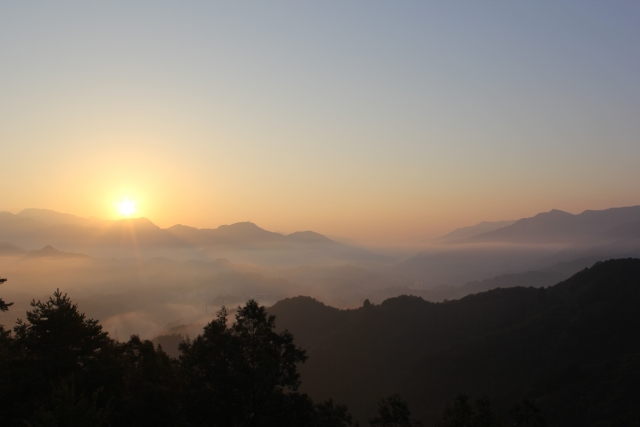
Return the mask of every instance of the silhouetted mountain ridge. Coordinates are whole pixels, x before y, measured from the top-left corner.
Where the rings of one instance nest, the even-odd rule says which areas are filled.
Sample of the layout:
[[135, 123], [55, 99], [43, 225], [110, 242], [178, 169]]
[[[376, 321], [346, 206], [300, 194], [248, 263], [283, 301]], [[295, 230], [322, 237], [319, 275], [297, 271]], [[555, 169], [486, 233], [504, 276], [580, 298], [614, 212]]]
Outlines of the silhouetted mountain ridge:
[[87, 258], [88, 256], [84, 254], [76, 253], [72, 253], [61, 251], [57, 249], [50, 245], [48, 245], [39, 250], [32, 250], [27, 252], [26, 256], [33, 258], [42, 258], [46, 257], [51, 258]]
[[9, 255], [21, 255], [27, 252], [23, 249], [15, 245], [8, 242], [0, 242], [0, 255], [6, 256]]
[[498, 221], [496, 222], [484, 221], [472, 226], [462, 227], [440, 237], [435, 240], [442, 241], [453, 241], [470, 238], [475, 236], [502, 228], [514, 224], [516, 220], [511, 220], [509, 221]]
[[15, 215], [26, 218], [30, 218], [48, 225], [67, 225], [90, 226], [104, 225], [110, 221], [101, 220], [94, 217], [86, 218], [67, 213], [62, 213], [52, 210], [47, 209], [27, 208]]
[[548, 212], [540, 213], [532, 217], [520, 219], [513, 224], [496, 230], [480, 234], [466, 240], [470, 242], [498, 242], [521, 243], [558, 243], [562, 242], [575, 243], [599, 236], [609, 230], [624, 224], [640, 221], [640, 206], [632, 206], [630, 207], [613, 208], [602, 210], [587, 210], [577, 215], [554, 209]]
[[637, 383], [640, 379], [640, 343], [637, 333], [640, 327], [640, 259], [619, 259], [599, 263], [550, 288], [499, 288], [444, 303], [430, 303], [419, 298], [406, 296], [389, 299], [378, 305], [366, 305], [356, 310], [335, 310], [311, 299], [301, 297], [280, 301], [269, 310], [277, 316], [278, 327], [292, 331], [301, 345], [308, 349], [309, 361], [302, 368], [304, 389], [317, 399], [330, 395], [347, 403], [357, 417], [364, 419], [376, 409], [369, 403], [393, 391], [399, 392], [408, 399], [417, 416], [430, 423], [438, 419], [445, 403], [461, 390], [477, 395], [488, 394], [499, 410], [505, 411], [507, 404], [521, 397], [530, 397], [538, 402], [551, 426], [584, 426], [609, 425], [614, 422], [629, 426], [637, 401]]
[[[101, 239], [107, 240], [106, 244], [110, 244], [119, 237], [118, 233], [123, 234], [136, 234], [135, 238], [141, 238], [140, 244], [160, 244], [172, 246], [187, 243], [202, 245], [227, 244], [243, 244], [261, 242], [310, 242], [333, 243], [331, 239], [312, 231], [304, 231], [296, 232], [286, 235], [265, 230], [250, 222], [240, 222], [228, 225], [222, 225], [214, 229], [201, 229], [180, 224], [164, 229], [157, 226], [146, 218], [127, 218], [109, 221], [92, 218], [84, 218], [70, 214], [44, 209], [38, 209], [28, 208], [14, 215], [8, 212], [0, 212], [0, 233], [9, 234], [14, 236], [38, 234], [46, 229], [48, 234], [55, 235], [57, 231], [65, 231], [71, 234], [93, 233], [84, 229], [89, 228]], [[82, 227], [84, 230], [77, 230], [76, 227]]]
[[173, 235], [187, 242], [200, 245], [209, 246], [220, 244], [227, 245], [259, 244], [268, 243], [291, 243], [295, 242], [312, 243], [322, 243], [331, 244], [336, 242], [318, 233], [310, 231], [295, 232], [288, 235], [265, 230], [253, 223], [249, 222], [240, 222], [228, 225], [222, 225], [214, 229], [200, 229], [179, 224], [166, 229]]
[[249, 221], [220, 226], [214, 229], [201, 229], [180, 224], [164, 229], [156, 225], [146, 218], [128, 218], [110, 221], [87, 218], [40, 209], [26, 209], [17, 214], [0, 212], [0, 239], [28, 249], [40, 248], [46, 245], [51, 245], [64, 251], [86, 253], [93, 257], [144, 258], [164, 257], [179, 260], [194, 259], [198, 260], [229, 259], [236, 263], [263, 265], [332, 265], [348, 263], [365, 264], [375, 262], [389, 262], [390, 257], [376, 254], [365, 249], [336, 242], [318, 233], [311, 231], [299, 231], [287, 235], [266, 230]]

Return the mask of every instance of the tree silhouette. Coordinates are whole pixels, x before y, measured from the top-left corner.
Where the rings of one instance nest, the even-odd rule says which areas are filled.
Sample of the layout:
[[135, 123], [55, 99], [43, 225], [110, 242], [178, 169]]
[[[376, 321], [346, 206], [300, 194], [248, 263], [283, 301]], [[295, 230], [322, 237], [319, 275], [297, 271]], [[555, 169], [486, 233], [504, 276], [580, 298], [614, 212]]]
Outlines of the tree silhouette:
[[487, 397], [482, 397], [476, 400], [475, 404], [475, 408], [469, 403], [470, 397], [466, 394], [461, 392], [454, 400], [453, 405], [447, 405], [443, 413], [443, 420], [439, 427], [497, 427], [501, 425], [500, 420], [495, 417], [491, 408], [490, 402]]
[[509, 412], [512, 418], [513, 422], [512, 426], [517, 427], [546, 427], [546, 422], [540, 414], [540, 409], [527, 399], [523, 399], [520, 403], [517, 403], [512, 406]]
[[32, 358], [40, 362], [39, 367], [47, 380], [64, 377], [76, 372], [87, 369], [98, 357], [98, 350], [111, 343], [107, 333], [102, 331], [102, 327], [97, 320], [87, 319], [84, 313], [79, 312], [77, 305], [72, 303], [67, 294], [63, 294], [57, 289], [47, 302], [31, 302], [32, 310], [26, 313], [27, 323], [19, 319], [14, 329], [16, 344]]
[[[9, 307], [13, 305], [13, 303], [5, 303], [1, 297], [0, 299], [0, 312], [4, 312], [8, 310], [9, 308]], [[0, 278], [0, 284], [2, 284], [6, 282], [8, 280], [5, 278]]]
[[252, 301], [239, 308], [233, 325], [229, 325], [226, 309], [220, 311], [217, 318], [205, 327], [204, 334], [181, 345], [180, 360], [171, 358], [151, 342], [134, 335], [124, 344], [110, 339], [96, 320], [88, 319], [66, 295], [57, 290], [47, 302], [33, 301], [24, 321], [18, 321], [13, 336], [7, 330], [0, 337], [0, 425], [42, 427], [48, 426], [173, 427], [208, 426], [349, 427], [354, 425], [346, 407], [329, 401], [317, 405], [305, 394], [296, 392], [301, 380], [296, 365], [307, 360], [304, 351], [294, 345], [293, 336], [287, 332], [275, 333], [275, 317], [267, 315], [265, 308]]
[[[0, 385], [0, 425], [22, 425], [26, 422], [53, 422], [51, 416], [56, 411], [54, 401], [68, 409], [74, 399], [68, 400], [70, 389], [81, 402], [83, 396], [92, 396], [97, 389], [109, 383], [108, 379], [117, 378], [112, 369], [117, 363], [105, 363], [107, 355], [112, 354], [113, 343], [96, 320], [87, 319], [70, 300], [67, 295], [57, 290], [47, 302], [31, 301], [32, 310], [26, 313], [26, 321], [19, 320], [14, 328], [15, 336], [11, 336], [7, 331], [2, 334]], [[61, 385], [64, 381], [74, 386], [65, 391]], [[55, 393], [62, 393], [56, 398]]]
[[[4, 330], [4, 325], [0, 324], [0, 369], [2, 364], [6, 359], [6, 355], [12, 342], [10, 331]], [[9, 307], [14, 303], [5, 303], [1, 297], [0, 300], [0, 313], [8, 311]], [[0, 284], [2, 284], [8, 280], [5, 278], [0, 278]]]
[[296, 394], [300, 381], [297, 364], [306, 361], [305, 352], [294, 344], [292, 335], [288, 332], [275, 333], [275, 316], [268, 316], [264, 307], [259, 306], [255, 300], [249, 300], [244, 307], [239, 307], [232, 326], [228, 327], [228, 314], [224, 306], [217, 317], [204, 328], [203, 334], [192, 341], [186, 341], [181, 344], [180, 362], [185, 380], [189, 385], [186, 395], [185, 406], [196, 425], [244, 426], [285, 425], [287, 414], [300, 414], [299, 406], [311, 407], [308, 397]]
[[333, 400], [330, 399], [315, 406], [315, 419], [311, 426], [315, 427], [347, 427], [354, 426], [352, 418], [345, 405], [334, 404]]
[[31, 422], [25, 421], [26, 427], [55, 427], [59, 426], [72, 427], [104, 427], [108, 426], [109, 418], [109, 411], [98, 407], [97, 402], [98, 391], [94, 393], [91, 400], [82, 394], [77, 395], [73, 382], [64, 381], [55, 387], [50, 398], [35, 414]]
[[386, 398], [381, 400], [378, 405], [378, 414], [368, 422], [373, 427], [412, 427], [412, 423], [410, 418], [411, 414], [407, 403], [398, 394], [394, 394]]
[[141, 339], [135, 335], [127, 342], [119, 345], [118, 360], [122, 373], [121, 393], [116, 396], [119, 411], [113, 414], [112, 418], [115, 424], [129, 426], [179, 426], [185, 424], [179, 403], [180, 397], [180, 387], [179, 372], [177, 361], [171, 358], [159, 348], [154, 348], [153, 342]]

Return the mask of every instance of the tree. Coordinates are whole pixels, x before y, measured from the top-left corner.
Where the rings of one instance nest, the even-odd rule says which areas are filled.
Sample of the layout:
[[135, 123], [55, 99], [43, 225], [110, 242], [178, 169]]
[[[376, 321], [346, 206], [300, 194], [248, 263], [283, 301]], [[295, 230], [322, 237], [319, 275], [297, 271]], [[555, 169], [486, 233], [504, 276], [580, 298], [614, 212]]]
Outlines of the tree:
[[66, 295], [57, 290], [48, 301], [31, 302], [33, 309], [26, 314], [27, 322], [19, 321], [14, 329], [15, 337], [6, 337], [9, 342], [6, 353], [0, 353], [0, 425], [67, 426], [103, 425], [132, 427], [152, 425], [177, 427], [184, 424], [180, 404], [180, 382], [177, 361], [169, 358], [160, 348], [156, 349], [152, 343], [134, 335], [127, 343], [117, 343], [110, 339], [97, 320], [88, 319]]
[[47, 302], [31, 302], [32, 310], [26, 313], [28, 324], [19, 319], [14, 329], [17, 344], [31, 357], [41, 362], [41, 372], [49, 380], [66, 376], [80, 370], [86, 370], [91, 363], [98, 357], [97, 351], [111, 343], [107, 333], [102, 331], [102, 327], [97, 320], [87, 319], [84, 313], [79, 312], [77, 305], [72, 303], [67, 294], [63, 294], [57, 289]]
[[180, 385], [177, 361], [170, 358], [160, 347], [156, 348], [150, 340], [141, 340], [137, 335], [133, 335], [128, 342], [119, 345], [119, 355], [118, 361], [123, 373], [122, 377], [121, 392], [114, 396], [114, 401], [118, 406], [118, 411], [113, 414], [112, 420], [115, 425], [121, 425], [130, 427], [151, 425], [156, 426], [176, 427], [184, 424], [180, 404]]
[[213, 321], [206, 326], [203, 334], [192, 341], [186, 341], [181, 344], [180, 362], [185, 381], [189, 384], [185, 404], [193, 422], [197, 425], [232, 426], [288, 425], [287, 414], [300, 414], [300, 406], [313, 410], [309, 399], [296, 393], [301, 380], [296, 365], [308, 359], [303, 350], [295, 346], [292, 335], [287, 331], [275, 333], [275, 317], [267, 315], [266, 309], [253, 300], [249, 300], [244, 307], [239, 307], [233, 325], [228, 326], [228, 314], [224, 306]]
[[411, 414], [407, 403], [398, 394], [394, 394], [380, 401], [378, 405], [378, 415], [369, 421], [369, 422], [372, 427], [411, 427], [412, 423], [410, 417]]
[[[4, 404], [4, 396], [8, 395], [12, 387], [12, 378], [9, 374], [12, 368], [11, 363], [13, 359], [14, 345], [14, 341], [10, 330], [5, 330], [4, 326], [0, 324], [0, 425], [6, 424], [5, 420], [8, 419], [9, 414]], [[0, 313], [7, 311], [11, 303], [7, 304], [0, 297]], [[0, 277], [0, 284], [5, 282], [7, 280]]]
[[103, 427], [108, 425], [109, 415], [108, 409], [99, 408], [97, 404], [97, 397], [100, 391], [96, 391], [90, 399], [83, 395], [77, 395], [73, 382], [69, 382], [63, 381], [54, 388], [52, 395], [48, 402], [39, 409], [34, 416], [32, 422], [25, 422], [27, 427], [84, 427], [88, 426], [95, 427]]
[[490, 401], [488, 397], [482, 397], [476, 400], [475, 410], [469, 402], [470, 398], [467, 394], [461, 393], [455, 399], [452, 405], [447, 404], [443, 414], [443, 421], [439, 427], [496, 427], [501, 425], [500, 420], [495, 417], [491, 408]]
[[[10, 331], [5, 330], [3, 325], [0, 324], [0, 368], [3, 366], [1, 366], [6, 360], [6, 355], [9, 350], [10, 346], [13, 342]], [[5, 303], [1, 297], [0, 300], [0, 313], [8, 311], [9, 307], [14, 303]], [[6, 282], [7, 278], [0, 278], [0, 284]]]
[[[502, 425], [500, 418], [496, 417], [492, 410], [490, 401], [488, 397], [482, 397], [476, 400], [475, 404], [475, 408], [471, 405], [469, 395], [462, 393], [455, 398], [453, 405], [447, 405], [443, 413], [443, 422], [438, 426], [443, 427], [497, 427]], [[511, 419], [509, 426], [520, 427], [545, 427], [546, 423], [540, 414], [540, 409], [527, 399], [523, 399], [520, 403], [517, 403], [512, 406], [509, 412]]]
[[[9, 307], [13, 305], [13, 303], [5, 303], [1, 297], [0, 299], [0, 312], [4, 312], [8, 310], [9, 308]], [[5, 278], [0, 278], [0, 284], [2, 284], [6, 282], [8, 280]]]
[[334, 404], [333, 400], [330, 399], [326, 401], [316, 405], [314, 420], [312, 424], [313, 427], [350, 427], [354, 425], [352, 418], [345, 405]]
[[527, 399], [523, 399], [520, 403], [517, 403], [512, 406], [509, 412], [512, 418], [514, 427], [546, 427], [546, 422], [540, 414], [540, 409]]
[[26, 321], [17, 321], [14, 338], [8, 331], [3, 336], [0, 358], [0, 425], [41, 427], [82, 426], [140, 427], [151, 425], [162, 427], [199, 426], [242, 427], [350, 427], [354, 424], [345, 406], [328, 401], [317, 405], [305, 394], [297, 391], [301, 381], [296, 365], [306, 360], [305, 352], [296, 346], [290, 332], [275, 333], [275, 317], [267, 315], [266, 309], [252, 300], [238, 310], [233, 325], [229, 325], [227, 311], [223, 308], [197, 339], [182, 343], [180, 360], [170, 358], [160, 347], [135, 335], [128, 342], [118, 343], [110, 339], [96, 320], [88, 319], [66, 295], [57, 290], [47, 302], [32, 302]]
[[92, 396], [95, 391], [119, 377], [117, 363], [107, 363], [107, 356], [112, 355], [115, 345], [96, 320], [87, 319], [70, 300], [67, 295], [57, 290], [47, 302], [31, 301], [32, 310], [26, 313], [27, 322], [19, 320], [14, 328], [15, 337], [7, 337], [8, 347], [3, 355], [3, 368], [0, 374], [0, 419], [0, 425], [22, 425], [26, 421], [35, 421], [36, 416], [51, 409], [46, 407], [46, 402], [50, 401], [52, 385], [56, 391], [61, 383], [67, 381], [74, 384], [74, 392], [78, 390], [78, 396]]

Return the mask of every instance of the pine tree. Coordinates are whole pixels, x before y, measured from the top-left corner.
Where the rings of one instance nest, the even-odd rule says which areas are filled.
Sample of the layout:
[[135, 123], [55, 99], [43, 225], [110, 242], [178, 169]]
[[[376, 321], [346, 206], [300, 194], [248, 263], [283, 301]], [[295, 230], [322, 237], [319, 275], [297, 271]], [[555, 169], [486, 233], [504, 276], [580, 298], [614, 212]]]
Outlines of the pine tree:
[[[0, 299], [0, 312], [4, 312], [8, 310], [9, 308], [9, 307], [13, 305], [13, 303], [5, 303], [1, 297]], [[6, 282], [8, 280], [5, 278], [0, 278], [0, 284], [2, 284]]]
[[302, 418], [301, 407], [307, 412], [314, 410], [308, 397], [295, 393], [301, 381], [296, 365], [306, 360], [305, 352], [294, 344], [292, 335], [287, 331], [280, 333], [275, 332], [275, 317], [267, 315], [265, 308], [253, 300], [249, 300], [244, 307], [239, 307], [232, 326], [228, 326], [228, 314], [225, 307], [217, 314], [217, 318], [205, 327], [203, 334], [192, 341], [182, 343], [180, 360], [185, 380], [189, 385], [185, 405], [195, 424], [224, 426], [247, 425], [252, 426], [275, 425], [286, 425], [293, 422], [290, 418], [291, 413]]

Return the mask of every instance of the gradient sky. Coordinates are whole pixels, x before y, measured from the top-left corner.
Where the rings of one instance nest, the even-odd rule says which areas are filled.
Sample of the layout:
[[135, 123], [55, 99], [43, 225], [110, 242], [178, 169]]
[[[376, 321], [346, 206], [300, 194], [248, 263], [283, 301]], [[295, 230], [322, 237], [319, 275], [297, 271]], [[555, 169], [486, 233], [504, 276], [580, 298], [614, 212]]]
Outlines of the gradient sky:
[[561, 2], [555, 1], [463, 2], [374, 1], [260, 2], [18, 2], [0, 1], [0, 210], [15, 212], [28, 207], [49, 208], [78, 215], [117, 218], [117, 202], [126, 197], [137, 201], [138, 212], [163, 227], [178, 223], [207, 227], [248, 220], [273, 231], [311, 230], [371, 243], [390, 243], [420, 239], [484, 220], [514, 219], [556, 208], [574, 212], [640, 203], [640, 2]]

